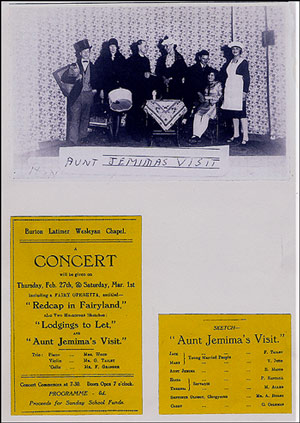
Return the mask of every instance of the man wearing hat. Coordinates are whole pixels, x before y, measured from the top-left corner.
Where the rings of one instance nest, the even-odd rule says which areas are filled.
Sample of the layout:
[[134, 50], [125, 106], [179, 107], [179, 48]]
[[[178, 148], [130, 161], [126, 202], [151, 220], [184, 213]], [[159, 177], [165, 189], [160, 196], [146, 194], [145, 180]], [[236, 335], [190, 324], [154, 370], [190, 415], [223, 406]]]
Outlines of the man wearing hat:
[[87, 39], [84, 39], [74, 44], [77, 59], [76, 63], [71, 64], [62, 76], [61, 80], [65, 83], [74, 85], [73, 86], [67, 100], [67, 142], [71, 145], [78, 145], [82, 142], [85, 142], [88, 133], [88, 129], [91, 105], [93, 104], [94, 94], [96, 93], [97, 81], [96, 72], [94, 66], [90, 60], [90, 53], [91, 47]]

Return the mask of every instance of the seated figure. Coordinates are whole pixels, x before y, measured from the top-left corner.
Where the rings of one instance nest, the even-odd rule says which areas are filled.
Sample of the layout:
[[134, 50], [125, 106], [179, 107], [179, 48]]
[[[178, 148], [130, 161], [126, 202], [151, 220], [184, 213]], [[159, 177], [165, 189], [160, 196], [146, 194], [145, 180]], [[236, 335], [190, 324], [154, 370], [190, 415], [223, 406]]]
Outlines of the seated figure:
[[191, 144], [195, 144], [201, 141], [201, 137], [205, 132], [208, 126], [209, 120], [216, 118], [216, 105], [220, 99], [222, 95], [222, 87], [221, 83], [217, 79], [218, 70], [212, 69], [207, 76], [207, 80], [208, 84], [205, 89], [204, 94], [198, 93], [199, 97], [199, 101], [195, 104], [194, 108], [193, 131], [193, 135], [189, 141]]

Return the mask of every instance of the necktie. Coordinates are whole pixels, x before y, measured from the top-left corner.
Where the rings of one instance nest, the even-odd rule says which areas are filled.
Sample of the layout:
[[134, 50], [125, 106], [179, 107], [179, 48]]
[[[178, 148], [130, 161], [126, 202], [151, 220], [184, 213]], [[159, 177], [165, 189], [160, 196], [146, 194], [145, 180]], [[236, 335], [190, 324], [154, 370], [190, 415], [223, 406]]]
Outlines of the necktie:
[[83, 67], [84, 73], [88, 70], [87, 69], [89, 61], [87, 60], [82, 60]]

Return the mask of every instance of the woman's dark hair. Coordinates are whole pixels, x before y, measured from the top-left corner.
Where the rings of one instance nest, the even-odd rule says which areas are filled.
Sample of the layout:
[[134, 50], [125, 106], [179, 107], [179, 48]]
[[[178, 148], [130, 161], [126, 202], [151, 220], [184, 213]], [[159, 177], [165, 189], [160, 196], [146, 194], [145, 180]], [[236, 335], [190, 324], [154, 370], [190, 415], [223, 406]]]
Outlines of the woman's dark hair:
[[213, 68], [211, 68], [208, 73], [207, 76], [207, 80], [208, 78], [208, 76], [212, 73], [214, 73], [215, 77], [215, 80], [218, 80], [219, 78], [219, 71]]
[[146, 41], [142, 39], [139, 39], [139, 40], [131, 44], [130, 47], [131, 50], [133, 55], [137, 55], [138, 53], [138, 46], [142, 44], [142, 43]]
[[[109, 41], [104, 41], [102, 44], [100, 51], [100, 56], [103, 57], [110, 56], [109, 43]], [[117, 54], [116, 52], [117, 56], [119, 52], [119, 46], [115, 46], [117, 47]]]
[[225, 45], [221, 47], [221, 51], [223, 52], [223, 55], [226, 60], [226, 62], [232, 61], [230, 60], [234, 57], [233, 56], [231, 49], [231, 48], [228, 47], [228, 45]]

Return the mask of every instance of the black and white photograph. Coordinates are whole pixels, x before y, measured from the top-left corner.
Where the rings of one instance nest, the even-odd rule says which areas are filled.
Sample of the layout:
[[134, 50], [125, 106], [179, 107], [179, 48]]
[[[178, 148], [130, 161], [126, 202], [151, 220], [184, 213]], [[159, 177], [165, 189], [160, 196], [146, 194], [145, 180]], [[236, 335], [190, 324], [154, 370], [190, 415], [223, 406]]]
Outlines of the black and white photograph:
[[299, 422], [299, 240], [297, 228], [299, 185], [299, 3], [292, 1], [257, 2], [73, 1], [2, 1], [2, 13], [2, 286], [2, 422], [218, 422]]
[[248, 177], [247, 166], [262, 168], [258, 176], [285, 177], [288, 164], [285, 159], [289, 152], [287, 122], [293, 119], [293, 91], [289, 91], [295, 83], [293, 50], [295, 39], [293, 12], [294, 5], [290, 3], [218, 3], [118, 2], [77, 2], [73, 3], [8, 3], [6, 9], [9, 35], [7, 49], [7, 58], [11, 71], [7, 82], [10, 88], [10, 117], [8, 127], [14, 153], [14, 177], [28, 178], [90, 176], [122, 174], [137, 176], [164, 175], [203, 177]]
[[8, 133], [14, 154], [14, 178], [45, 178], [82, 175], [98, 176], [116, 172], [140, 176], [151, 175], [166, 175], [204, 177], [252, 177], [247, 171], [248, 166], [261, 168], [258, 176], [285, 177], [288, 166], [286, 159], [289, 149], [288, 139], [294, 128], [287, 123], [293, 120], [293, 89], [295, 85], [294, 58], [295, 29], [293, 15], [294, 5], [290, 3], [224, 3], [112, 2], [47, 3], [24, 3], [6, 3], [8, 45], [5, 45], [9, 70], [9, 112]]

